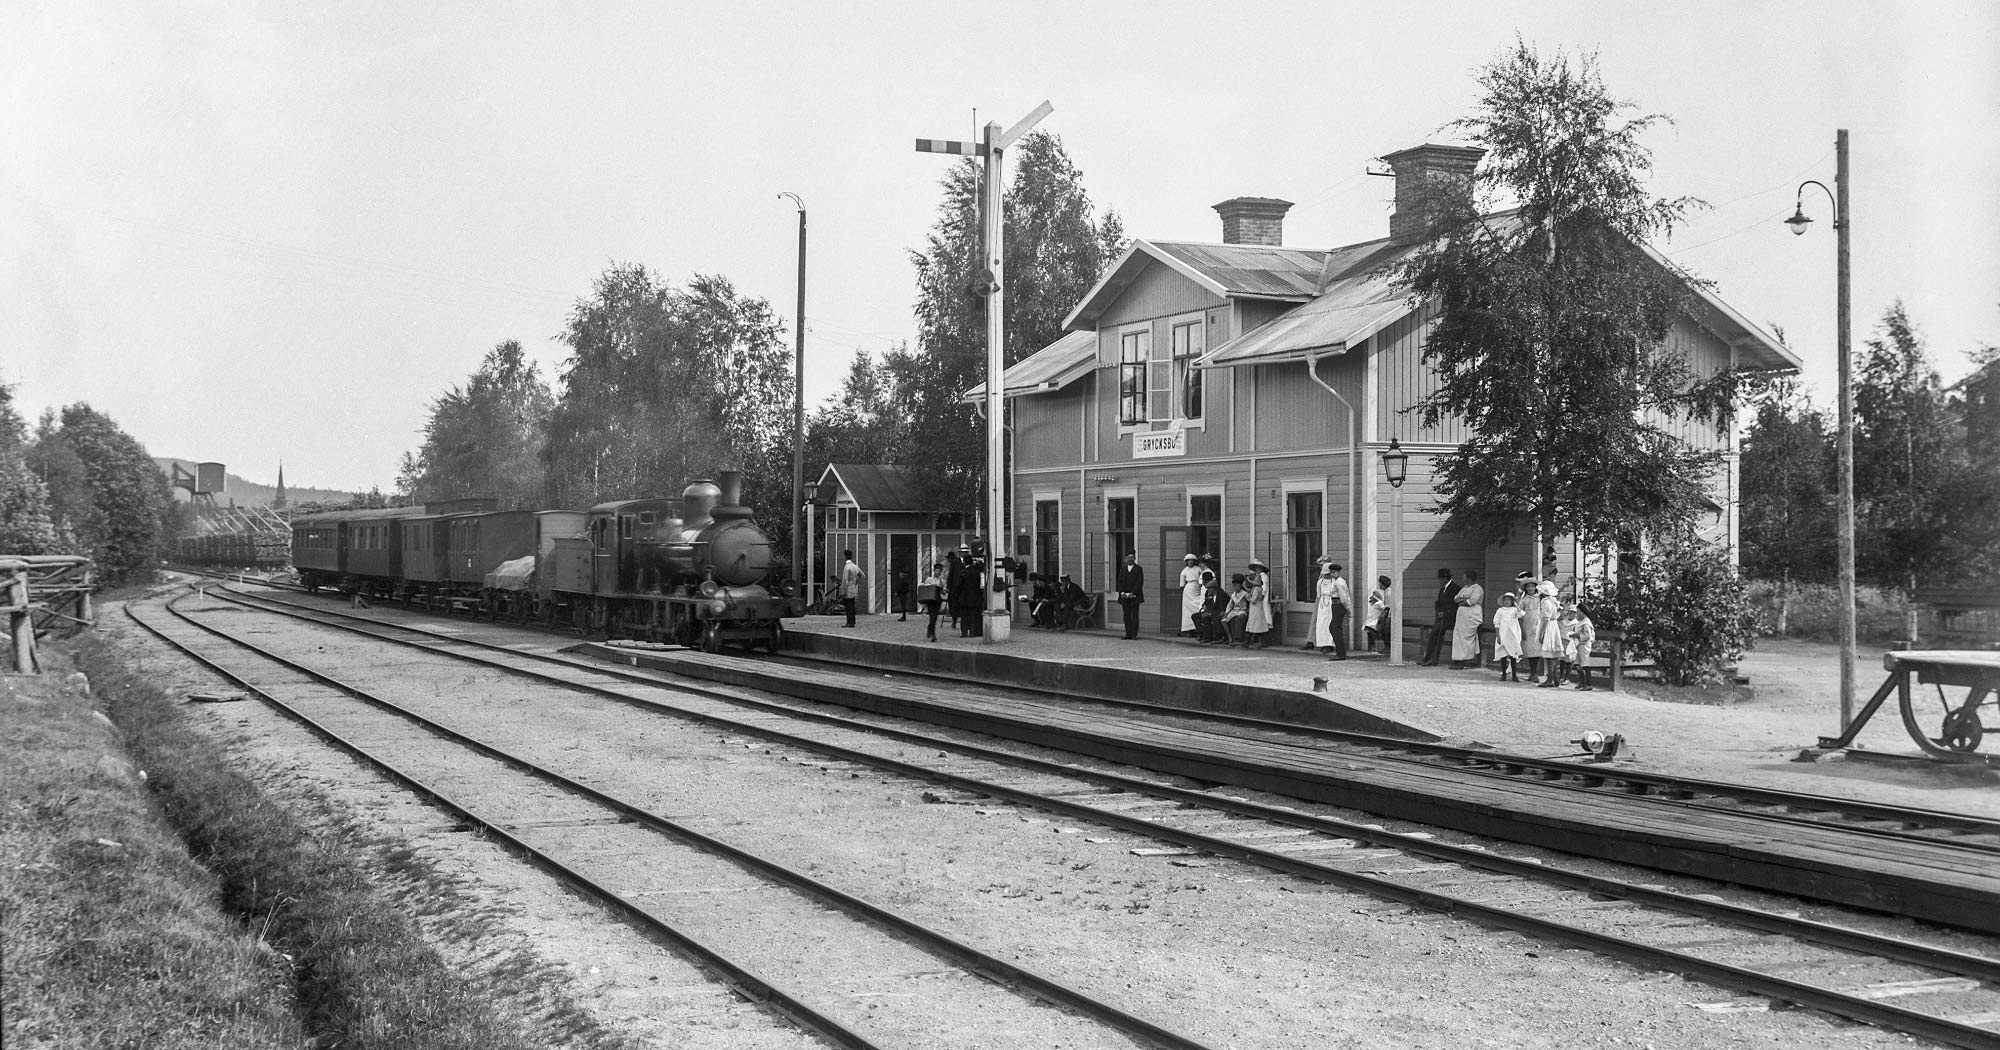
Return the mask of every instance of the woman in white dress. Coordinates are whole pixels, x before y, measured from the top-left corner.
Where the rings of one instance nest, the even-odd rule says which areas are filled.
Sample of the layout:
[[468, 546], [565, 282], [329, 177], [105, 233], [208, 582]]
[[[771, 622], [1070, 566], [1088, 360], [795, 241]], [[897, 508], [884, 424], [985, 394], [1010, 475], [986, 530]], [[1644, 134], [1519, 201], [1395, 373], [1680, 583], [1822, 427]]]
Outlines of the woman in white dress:
[[1462, 669], [1478, 665], [1480, 657], [1479, 627], [1484, 623], [1483, 604], [1484, 592], [1475, 571], [1467, 570], [1465, 574], [1467, 581], [1455, 598], [1459, 608], [1455, 622], [1452, 652], [1452, 669]]
[[1559, 685], [1559, 675], [1558, 662], [1563, 649], [1563, 637], [1560, 620], [1561, 608], [1557, 598], [1557, 588], [1554, 582], [1545, 579], [1537, 585], [1536, 590], [1542, 623], [1540, 647], [1544, 655], [1542, 660], [1545, 676], [1540, 685], [1547, 687]]
[[1333, 601], [1336, 591], [1331, 560], [1323, 556], [1320, 560], [1320, 574], [1316, 587], [1316, 602], [1308, 639], [1304, 647], [1309, 650], [1316, 648], [1323, 653], [1330, 653], [1333, 647], [1332, 626]]
[[1197, 555], [1190, 553], [1184, 556], [1184, 566], [1179, 577], [1182, 599], [1182, 622], [1180, 631], [1183, 636], [1192, 635], [1196, 626], [1194, 616], [1202, 609], [1205, 592], [1201, 577], [1202, 572]]
[[1268, 644], [1265, 636], [1272, 628], [1271, 609], [1268, 582], [1268, 567], [1259, 559], [1253, 559], [1249, 562], [1245, 585], [1250, 597], [1250, 608], [1245, 630], [1248, 640], [1247, 647], [1262, 648]]

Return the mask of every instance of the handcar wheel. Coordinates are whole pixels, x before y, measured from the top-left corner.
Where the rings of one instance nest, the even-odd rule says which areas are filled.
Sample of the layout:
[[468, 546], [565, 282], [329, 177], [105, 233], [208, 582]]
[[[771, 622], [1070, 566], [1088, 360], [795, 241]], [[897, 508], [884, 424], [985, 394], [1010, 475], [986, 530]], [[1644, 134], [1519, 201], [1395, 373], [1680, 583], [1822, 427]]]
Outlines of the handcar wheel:
[[720, 625], [711, 621], [702, 628], [700, 639], [700, 649], [706, 653], [714, 654], [719, 652], [721, 648]]
[[1943, 721], [1942, 732], [1938, 742], [1956, 751], [1969, 753], [1977, 750], [1983, 738], [1983, 728], [1978, 713], [1976, 699], [1958, 710], [1948, 713]]

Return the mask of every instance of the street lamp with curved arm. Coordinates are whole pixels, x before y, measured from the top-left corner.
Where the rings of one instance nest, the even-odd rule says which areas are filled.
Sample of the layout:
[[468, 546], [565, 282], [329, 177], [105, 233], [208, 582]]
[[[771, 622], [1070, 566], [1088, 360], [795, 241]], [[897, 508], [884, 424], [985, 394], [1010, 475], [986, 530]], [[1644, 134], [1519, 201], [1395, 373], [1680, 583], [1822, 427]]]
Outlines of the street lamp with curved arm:
[[1810, 223], [1814, 221], [1802, 212], [1802, 197], [1804, 188], [1809, 185], [1818, 187], [1827, 194], [1834, 208], [1834, 229], [1838, 231], [1843, 228], [1838, 199], [1832, 190], [1816, 180], [1807, 180], [1798, 187], [1795, 205], [1795, 215], [1784, 221], [1791, 229], [1794, 235], [1803, 235]]
[[1785, 221], [1795, 235], [1802, 235], [1813, 220], [1803, 213], [1802, 200], [1805, 186], [1818, 186], [1832, 201], [1837, 242], [1837, 306], [1838, 422], [1836, 439], [1838, 499], [1838, 580], [1841, 603], [1839, 630], [1840, 656], [1840, 723], [1843, 734], [1853, 721], [1856, 687], [1855, 526], [1852, 369], [1850, 307], [1850, 267], [1851, 219], [1847, 129], [1837, 130], [1835, 190], [1813, 179], [1799, 185], [1794, 215]]

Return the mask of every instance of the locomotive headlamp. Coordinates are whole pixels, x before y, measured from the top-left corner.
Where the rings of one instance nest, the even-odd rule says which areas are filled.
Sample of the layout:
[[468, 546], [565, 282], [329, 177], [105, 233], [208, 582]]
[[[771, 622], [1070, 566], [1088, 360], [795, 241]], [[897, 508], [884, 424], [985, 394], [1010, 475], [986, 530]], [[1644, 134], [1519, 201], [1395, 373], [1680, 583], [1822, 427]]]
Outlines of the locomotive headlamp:
[[725, 599], [719, 598], [715, 598], [709, 602], [708, 609], [711, 615], [717, 616], [721, 616], [727, 613], [729, 605]]
[[715, 598], [720, 592], [721, 588], [717, 581], [711, 579], [705, 580], [700, 584], [699, 590], [701, 595], [706, 598]]

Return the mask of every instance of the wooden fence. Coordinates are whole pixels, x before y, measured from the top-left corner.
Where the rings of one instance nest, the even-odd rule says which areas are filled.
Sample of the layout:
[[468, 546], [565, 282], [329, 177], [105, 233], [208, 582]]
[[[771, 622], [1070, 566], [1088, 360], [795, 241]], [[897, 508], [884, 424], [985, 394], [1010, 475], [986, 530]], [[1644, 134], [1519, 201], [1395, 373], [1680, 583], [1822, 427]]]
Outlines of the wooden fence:
[[95, 588], [93, 564], [88, 557], [68, 555], [0, 555], [0, 611], [9, 635], [13, 671], [29, 674], [40, 673], [40, 664], [36, 649], [37, 638], [58, 630], [79, 630], [94, 625], [91, 595]]

